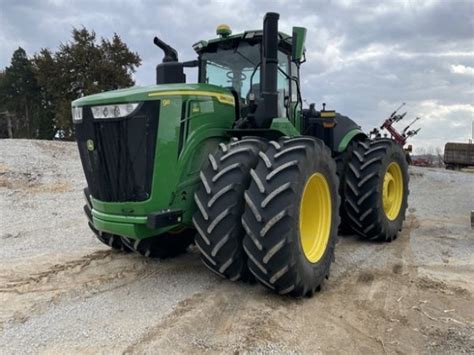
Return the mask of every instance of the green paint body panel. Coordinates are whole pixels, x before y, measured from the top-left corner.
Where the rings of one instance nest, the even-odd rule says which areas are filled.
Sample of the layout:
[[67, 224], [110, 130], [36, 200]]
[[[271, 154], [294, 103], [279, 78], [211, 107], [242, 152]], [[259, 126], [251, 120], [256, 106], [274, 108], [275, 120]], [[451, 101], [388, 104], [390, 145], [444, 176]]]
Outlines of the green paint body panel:
[[296, 44], [292, 49], [292, 59], [298, 62], [302, 60], [304, 53], [304, 46], [306, 37], [307, 29], [303, 27], [293, 27], [293, 35], [296, 35], [297, 41], [296, 40]]
[[366, 137], [366, 135], [362, 130], [358, 129], [353, 129], [346, 133], [344, 137], [341, 140], [338, 146], [337, 151], [338, 152], [344, 152], [347, 148], [350, 142], [357, 136], [362, 136]]
[[[227, 132], [233, 125], [235, 118], [235, 106], [229, 99], [230, 95], [229, 91], [217, 86], [205, 84], [174, 84], [170, 85], [156, 85], [143, 88], [135, 88], [120, 90], [84, 97], [73, 102], [73, 106], [90, 106], [115, 103], [136, 102], [151, 100], [162, 100], [160, 107], [151, 195], [148, 200], [137, 202], [106, 202], [91, 198], [92, 205], [93, 223], [98, 230], [137, 239], [146, 238], [160, 234], [173, 228], [192, 225], [192, 215], [195, 209], [193, 196], [199, 182], [199, 171], [207, 159], [209, 153], [215, 150], [218, 144], [229, 139]], [[184, 211], [182, 225], [153, 230], [147, 227], [147, 216], [151, 213], [166, 209], [179, 209]], [[180, 129], [190, 132], [184, 139], [182, 150], [178, 151]], [[183, 122], [181, 120], [183, 106], [186, 111]]]
[[151, 96], [149, 94], [181, 91], [207, 91], [219, 94], [225, 94], [230, 95], [229, 91], [219, 86], [199, 83], [200, 84], [178, 84], [154, 85], [115, 90], [96, 94], [80, 98], [72, 102], [72, 106], [89, 106], [120, 103], [137, 102], [155, 100], [159, 97]]
[[300, 135], [300, 133], [286, 117], [281, 117], [283, 118], [277, 118], [273, 119], [272, 123], [270, 128], [279, 131], [284, 135], [292, 137], [295, 136]]

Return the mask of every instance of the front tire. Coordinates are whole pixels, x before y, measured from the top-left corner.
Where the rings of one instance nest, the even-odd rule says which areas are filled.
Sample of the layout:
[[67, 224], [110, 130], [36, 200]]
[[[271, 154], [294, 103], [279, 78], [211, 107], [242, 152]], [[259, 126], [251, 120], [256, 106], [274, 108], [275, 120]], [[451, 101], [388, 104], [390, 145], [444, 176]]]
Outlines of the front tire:
[[353, 142], [352, 158], [348, 163], [344, 193], [344, 214], [347, 224], [360, 236], [365, 239], [390, 242], [395, 239], [403, 224], [407, 207], [409, 174], [407, 161], [402, 147], [390, 139], [378, 139]]
[[262, 284], [280, 294], [290, 294], [297, 297], [310, 296], [319, 290], [325, 278], [329, 278], [329, 270], [334, 257], [334, 251], [339, 221], [339, 208], [338, 179], [336, 173], [336, 165], [329, 150], [322, 141], [311, 137], [297, 137], [272, 141], [266, 151], [261, 153], [259, 162], [255, 169], [251, 171], [252, 181], [249, 188], [245, 193], [246, 207], [242, 220], [243, 225], [247, 233], [244, 239], [244, 248], [248, 256], [249, 269]]
[[221, 143], [217, 151], [209, 156], [209, 162], [202, 170], [200, 174], [201, 182], [200, 187], [195, 194], [197, 210], [193, 217], [194, 225], [197, 231], [195, 239], [196, 247], [200, 250], [202, 263], [212, 271], [219, 275], [232, 281], [240, 279], [248, 280], [250, 276], [247, 266], [247, 259], [242, 247], [242, 241], [244, 233], [241, 222], [241, 217], [244, 210], [244, 191], [248, 188], [250, 181], [250, 169], [256, 166], [259, 152], [266, 147], [265, 141], [260, 138], [249, 137], [241, 140], [234, 140], [229, 144]]

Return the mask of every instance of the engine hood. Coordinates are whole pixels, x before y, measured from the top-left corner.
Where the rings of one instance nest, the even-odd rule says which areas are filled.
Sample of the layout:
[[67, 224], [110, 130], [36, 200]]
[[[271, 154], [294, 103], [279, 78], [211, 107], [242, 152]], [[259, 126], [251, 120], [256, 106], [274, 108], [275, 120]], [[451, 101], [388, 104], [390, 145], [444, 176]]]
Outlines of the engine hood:
[[218, 86], [207, 84], [168, 84], [164, 85], [139, 86], [130, 88], [111, 91], [91, 95], [80, 98], [72, 102], [72, 106], [90, 106], [108, 104], [132, 102], [138, 102], [161, 99], [162, 97], [175, 96], [201, 96], [214, 97], [220, 102], [224, 104], [234, 105], [234, 98], [230, 91]]

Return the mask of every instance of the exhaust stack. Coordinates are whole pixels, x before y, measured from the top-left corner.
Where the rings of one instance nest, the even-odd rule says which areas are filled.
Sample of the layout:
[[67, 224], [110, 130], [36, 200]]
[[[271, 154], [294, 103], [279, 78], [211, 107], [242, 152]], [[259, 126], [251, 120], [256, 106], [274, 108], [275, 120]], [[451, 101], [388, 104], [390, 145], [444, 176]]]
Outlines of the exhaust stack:
[[176, 50], [157, 37], [154, 37], [154, 44], [158, 47], [163, 50], [164, 54], [162, 61], [162, 63], [157, 65], [156, 70], [156, 84], [185, 83], [186, 81], [186, 77], [183, 70], [183, 63], [178, 62], [178, 54]]
[[154, 37], [154, 41], [153, 41], [156, 46], [163, 50], [164, 54], [164, 56], [162, 60], [163, 63], [168, 62], [178, 62], [178, 55], [176, 50], [157, 37]]
[[264, 18], [263, 25], [262, 52], [262, 58], [260, 74], [260, 89], [261, 95], [258, 101], [257, 108], [254, 114], [253, 120], [256, 128], [269, 128], [273, 118], [278, 117], [278, 94], [277, 85], [278, 63], [278, 46], [279, 40], [278, 27], [279, 13], [267, 13]]

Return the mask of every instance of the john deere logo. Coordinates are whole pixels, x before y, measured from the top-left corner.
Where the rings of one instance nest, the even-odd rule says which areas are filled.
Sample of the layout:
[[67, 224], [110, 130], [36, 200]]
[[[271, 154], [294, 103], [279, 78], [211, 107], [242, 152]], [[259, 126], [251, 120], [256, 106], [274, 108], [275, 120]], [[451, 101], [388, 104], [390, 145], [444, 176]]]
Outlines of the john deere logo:
[[86, 142], [87, 149], [90, 151], [93, 151], [94, 149], [94, 141], [90, 139], [89, 138]]

